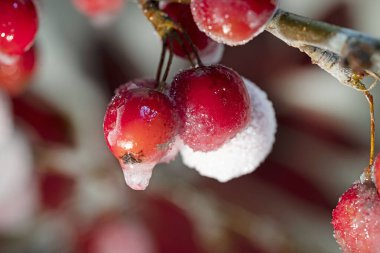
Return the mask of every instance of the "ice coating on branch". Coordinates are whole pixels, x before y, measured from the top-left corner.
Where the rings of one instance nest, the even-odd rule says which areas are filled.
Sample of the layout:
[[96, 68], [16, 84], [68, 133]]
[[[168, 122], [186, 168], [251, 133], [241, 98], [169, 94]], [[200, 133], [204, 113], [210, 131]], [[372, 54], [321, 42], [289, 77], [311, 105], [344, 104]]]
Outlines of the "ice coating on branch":
[[248, 80], [243, 78], [245, 84], [249, 93], [251, 103], [251, 120], [248, 126], [240, 132], [233, 138], [218, 149], [210, 152], [195, 152], [186, 145], [181, 150], [183, 161], [186, 165], [197, 170], [202, 175], [216, 179], [221, 182], [225, 182], [232, 179], [249, 173], [255, 170], [258, 166], [267, 156], [271, 150], [275, 139], [276, 125], [277, 127], [274, 110], [272, 104], [268, 99], [266, 93], [259, 88], [254, 84]]
[[150, 178], [151, 178], [153, 169], [156, 164], [157, 163], [145, 163], [127, 164], [122, 161], [120, 161], [126, 184], [130, 187], [135, 190], [145, 190], [149, 184]]
[[2, 150], [4, 145], [10, 137], [13, 131], [13, 123], [12, 118], [9, 98], [1, 91], [0, 92], [0, 150]]
[[343, 253], [378, 253], [380, 248], [380, 198], [375, 185], [371, 182], [362, 183], [357, 181], [343, 194], [332, 214], [332, 223], [334, 230], [334, 236]]

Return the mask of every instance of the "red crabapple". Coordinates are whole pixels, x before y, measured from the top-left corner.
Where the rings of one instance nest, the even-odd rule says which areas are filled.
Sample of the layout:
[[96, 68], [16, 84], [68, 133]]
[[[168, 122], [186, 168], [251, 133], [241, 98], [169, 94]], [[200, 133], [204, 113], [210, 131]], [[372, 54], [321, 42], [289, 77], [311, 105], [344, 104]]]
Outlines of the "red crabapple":
[[167, 153], [170, 149], [177, 131], [177, 123], [173, 106], [168, 97], [162, 93], [148, 87], [155, 86], [154, 81], [144, 80], [136, 80], [128, 83], [120, 87], [113, 98], [107, 109], [104, 120], [104, 132], [106, 141], [109, 148], [113, 154], [119, 161], [124, 173], [127, 184], [135, 189], [145, 189], [148, 183], [153, 168]]
[[248, 93], [240, 76], [233, 70], [221, 65], [214, 65], [205, 67], [204, 66], [183, 71], [178, 74], [174, 77], [170, 91], [170, 96], [173, 98], [175, 106], [181, 121], [180, 136], [184, 143], [196, 151], [209, 151], [214, 150], [233, 137], [243, 128], [248, 124], [250, 116], [250, 105]]
[[260, 33], [265, 29], [266, 23], [272, 18], [277, 6], [277, 0], [203, 0], [191, 0], [191, 9], [194, 19], [200, 30], [204, 32], [213, 39], [217, 41], [231, 46], [244, 44]]
[[206, 152], [194, 151], [186, 145], [181, 150], [181, 154], [183, 161], [187, 166], [196, 169], [202, 175], [216, 179], [221, 182], [225, 182], [234, 178], [250, 173], [255, 170], [271, 151], [275, 138], [276, 126], [277, 126], [274, 109], [271, 102], [267, 97], [266, 93], [249, 80], [243, 78], [244, 82], [249, 94], [251, 103], [251, 107], [250, 111], [251, 119], [247, 127], [241, 130], [237, 135], [217, 149], [212, 151]]
[[0, 53], [8, 55], [20, 55], [30, 48], [34, 41], [38, 27], [38, 17], [35, 4], [33, 0], [0, 0]]
[[104, 17], [111, 16], [119, 12], [123, 6], [124, 4], [124, 0], [72, 0], [73, 4], [79, 12], [89, 17], [94, 18]]
[[[162, 10], [167, 13], [169, 17], [179, 24], [186, 31], [190, 38], [192, 42], [198, 50], [203, 62], [206, 62], [212, 64], [220, 61], [224, 50], [223, 44], [218, 43], [211, 39], [204, 33], [200, 31], [194, 21], [190, 8], [188, 4], [172, 3], [164, 4]], [[186, 53], [183, 49], [180, 43], [173, 39], [173, 50], [174, 54], [183, 58], [186, 58]], [[184, 45], [188, 53], [192, 53], [192, 49], [185, 37], [181, 36]]]
[[373, 180], [375, 183], [377, 187], [379, 193], [380, 195], [380, 189], [379, 191], [380, 185], [380, 153], [376, 156], [375, 161], [373, 165]]
[[355, 182], [341, 197], [337, 205], [332, 214], [332, 223], [334, 231], [334, 235], [343, 253], [375, 253], [379, 252], [380, 244], [380, 225], [379, 221], [380, 217], [380, 197], [373, 182]]
[[4, 90], [9, 94], [13, 95], [17, 95], [21, 93], [24, 89], [31, 77], [34, 72], [35, 68], [36, 55], [35, 54], [35, 48], [33, 47], [19, 57], [15, 58], [14, 62], [7, 64], [0, 62], [0, 89]]

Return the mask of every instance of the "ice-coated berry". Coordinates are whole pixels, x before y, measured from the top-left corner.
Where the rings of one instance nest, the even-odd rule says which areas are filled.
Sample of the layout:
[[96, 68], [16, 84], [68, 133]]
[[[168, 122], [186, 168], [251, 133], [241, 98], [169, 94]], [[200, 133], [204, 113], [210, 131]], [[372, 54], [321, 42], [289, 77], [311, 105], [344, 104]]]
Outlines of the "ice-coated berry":
[[268, 22], [275, 12], [277, 5], [277, 0], [217, 0], [191, 0], [191, 9], [194, 19], [200, 30], [204, 32], [216, 41], [232, 46], [237, 45], [244, 44], [263, 31], [267, 22]]
[[209, 151], [214, 150], [233, 137], [242, 129], [246, 126], [250, 118], [250, 105], [249, 96], [242, 80], [240, 76], [233, 70], [221, 65], [214, 65], [205, 67], [204, 66], [183, 71], [178, 74], [174, 77], [170, 91], [170, 96], [173, 98], [176, 109], [180, 118], [180, 129], [179, 134], [184, 143], [196, 151]]
[[[163, 11], [167, 13], [169, 17], [179, 24], [186, 31], [190, 38], [193, 44], [195, 45], [199, 52], [199, 54], [203, 61], [207, 61], [207, 59], [212, 58], [216, 58], [210, 62], [214, 63], [218, 62], [221, 58], [223, 51], [223, 45], [216, 42], [207, 36], [205, 33], [201, 32], [195, 23], [191, 12], [189, 4], [182, 4], [172, 2], [174, 3], [168, 3], [163, 5]], [[185, 58], [187, 53], [191, 53], [192, 49], [189, 43], [186, 39], [185, 36], [181, 35], [183, 46], [175, 40], [173, 40], [173, 52], [178, 56]], [[185, 45], [186, 51], [182, 50]]]
[[17, 95], [21, 93], [25, 88], [28, 82], [32, 76], [34, 72], [35, 68], [36, 58], [35, 48], [33, 47], [18, 57], [12, 62], [8, 63], [4, 63], [0, 62], [0, 88], [9, 94], [13, 95]]
[[380, 198], [375, 186], [372, 182], [355, 182], [341, 197], [337, 205], [332, 214], [332, 222], [335, 238], [343, 253], [378, 253], [380, 248], [380, 225], [379, 221], [380, 217]]
[[38, 27], [38, 17], [35, 4], [33, 0], [0, 0], [0, 53], [8, 55], [20, 55], [30, 48], [34, 41]]
[[147, 87], [155, 87], [155, 82], [148, 80], [136, 80], [128, 83], [120, 87], [113, 98], [107, 109], [104, 120], [104, 132], [106, 141], [109, 148], [113, 154], [119, 161], [122, 167], [127, 184], [134, 189], [145, 189], [149, 182], [153, 167], [170, 151], [177, 133], [177, 124], [176, 115], [172, 104], [168, 97], [162, 93]]
[[186, 146], [181, 148], [181, 154], [184, 162], [187, 166], [196, 169], [202, 175], [216, 179], [221, 182], [225, 182], [234, 178], [250, 173], [255, 170], [271, 151], [275, 138], [276, 126], [277, 126], [274, 109], [271, 102], [267, 97], [266, 93], [253, 83], [247, 79], [243, 79], [249, 93], [252, 107], [250, 108], [251, 119], [247, 127], [240, 131], [237, 135], [217, 149], [213, 151], [207, 152], [194, 151], [190, 148]]

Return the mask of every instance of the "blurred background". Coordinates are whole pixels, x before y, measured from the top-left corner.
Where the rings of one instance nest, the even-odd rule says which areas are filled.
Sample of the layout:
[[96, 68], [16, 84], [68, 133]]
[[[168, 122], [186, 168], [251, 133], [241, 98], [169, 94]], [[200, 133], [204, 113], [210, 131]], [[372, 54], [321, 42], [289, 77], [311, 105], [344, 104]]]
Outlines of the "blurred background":
[[[368, 162], [369, 136], [369, 114], [367, 102], [360, 93], [340, 84], [333, 78], [312, 64], [307, 57], [265, 32], [246, 45], [232, 48], [226, 46], [222, 62], [253, 81], [267, 92], [274, 105], [278, 122], [278, 129], [272, 153], [255, 172], [223, 184], [201, 176], [195, 171], [184, 166], [179, 156], [172, 164], [156, 166], [148, 189], [143, 192], [136, 192], [127, 187], [118, 164], [107, 149], [103, 136], [102, 123], [105, 110], [115, 88], [133, 78], [154, 77], [161, 49], [160, 40], [142, 14], [136, 1], [129, 1], [109, 26], [99, 26], [75, 10], [70, 0], [40, 0], [40, 30], [36, 41], [37, 59], [36, 71], [25, 93], [13, 99], [0, 91], [0, 233], [0, 253], [24, 252], [97, 253], [228, 253], [232, 252], [253, 253], [340, 253], [332, 234], [331, 213], [341, 194], [356, 180]], [[280, 7], [289, 11], [354, 29], [379, 37], [380, 0], [280, 0]], [[170, 75], [188, 66], [186, 62], [176, 58]], [[376, 108], [380, 102], [377, 87], [373, 90]]]

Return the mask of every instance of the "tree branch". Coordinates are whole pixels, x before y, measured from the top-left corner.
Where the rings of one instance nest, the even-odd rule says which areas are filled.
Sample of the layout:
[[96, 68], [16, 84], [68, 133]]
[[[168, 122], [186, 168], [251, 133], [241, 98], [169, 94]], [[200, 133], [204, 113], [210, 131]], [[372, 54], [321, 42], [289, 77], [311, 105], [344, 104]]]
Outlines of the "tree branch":
[[305, 46], [311, 46], [322, 50], [332, 52], [342, 59], [341, 64], [349, 68], [356, 73], [368, 71], [373, 72], [378, 72], [380, 68], [380, 40], [356, 31], [300, 16], [279, 9], [269, 23], [266, 30], [289, 45], [300, 49]]

